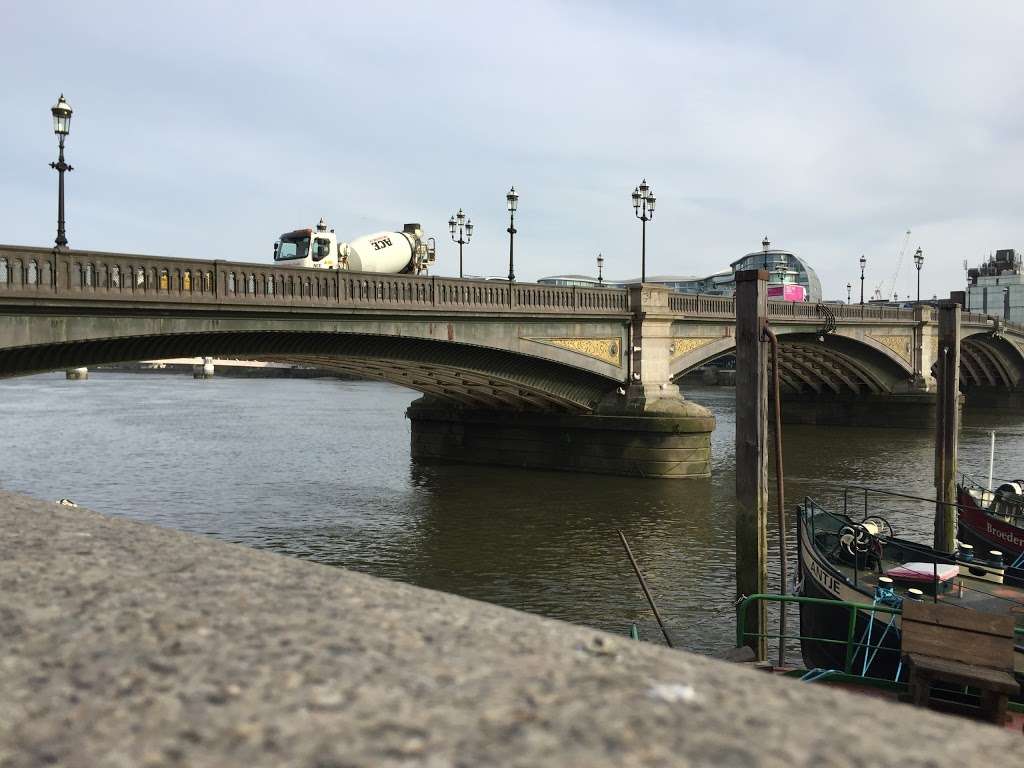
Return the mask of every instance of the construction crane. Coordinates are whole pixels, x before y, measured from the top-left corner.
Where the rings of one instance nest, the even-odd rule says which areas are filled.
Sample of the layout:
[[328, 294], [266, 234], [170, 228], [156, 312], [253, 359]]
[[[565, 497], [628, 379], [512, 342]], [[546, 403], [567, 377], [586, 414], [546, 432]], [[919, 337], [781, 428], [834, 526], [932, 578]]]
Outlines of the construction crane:
[[873, 293], [872, 300], [878, 300], [887, 299], [894, 289], [909, 241], [911, 230], [907, 229], [905, 235], [897, 260], [895, 270], [889, 283], [888, 290], [883, 290], [886, 284], [885, 280], [878, 283], [875, 288]]

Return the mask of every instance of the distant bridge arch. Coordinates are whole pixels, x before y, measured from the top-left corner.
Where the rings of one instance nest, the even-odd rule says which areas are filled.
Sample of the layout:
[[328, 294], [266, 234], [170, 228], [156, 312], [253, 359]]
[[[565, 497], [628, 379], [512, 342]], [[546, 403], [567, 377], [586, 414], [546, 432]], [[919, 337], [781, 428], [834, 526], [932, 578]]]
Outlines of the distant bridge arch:
[[[914, 374], [911, 336], [876, 338], [853, 329], [824, 334], [818, 329], [796, 326], [774, 326], [780, 342], [780, 378], [785, 389], [792, 393], [809, 393], [833, 396], [870, 394], [881, 395], [905, 391]], [[673, 379], [678, 380], [687, 373], [735, 351], [735, 338], [731, 334], [708, 340], [681, 340], [683, 349], [688, 342], [694, 348], [673, 358], [671, 370]]]

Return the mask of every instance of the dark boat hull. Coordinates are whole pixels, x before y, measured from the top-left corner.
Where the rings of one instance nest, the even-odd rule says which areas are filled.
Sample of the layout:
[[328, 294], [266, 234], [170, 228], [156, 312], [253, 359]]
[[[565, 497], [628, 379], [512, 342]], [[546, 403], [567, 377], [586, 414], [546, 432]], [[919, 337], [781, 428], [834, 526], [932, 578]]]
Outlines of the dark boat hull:
[[[847, 607], [804, 604], [800, 607], [801, 625], [801, 647], [804, 663], [809, 668], [845, 670], [847, 661], [847, 641], [849, 634], [850, 611]], [[870, 648], [856, 647], [852, 652], [851, 673], [895, 681], [900, 659], [900, 637], [897, 619], [889, 628], [890, 614], [857, 610], [852, 641], [871, 646]], [[870, 592], [849, 585], [809, 548], [801, 525], [799, 560], [803, 583], [802, 594], [811, 597], [867, 604], [872, 602], [873, 596]], [[868, 655], [865, 666], [865, 651]]]

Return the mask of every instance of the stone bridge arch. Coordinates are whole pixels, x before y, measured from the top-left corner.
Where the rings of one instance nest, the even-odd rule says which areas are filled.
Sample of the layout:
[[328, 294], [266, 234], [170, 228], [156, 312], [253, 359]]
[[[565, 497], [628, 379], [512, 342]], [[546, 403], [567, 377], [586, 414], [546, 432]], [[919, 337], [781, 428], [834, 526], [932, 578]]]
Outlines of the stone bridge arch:
[[213, 356], [311, 365], [390, 382], [465, 407], [576, 413], [588, 413], [621, 381], [549, 359], [478, 345], [422, 338], [343, 332], [268, 330], [152, 334], [77, 340], [0, 350], [0, 371], [8, 375], [137, 360]]
[[[896, 394], [906, 391], [913, 376], [913, 339], [912, 335], [875, 336], [854, 330], [822, 335], [817, 330], [804, 327], [773, 326], [780, 340], [780, 377], [785, 391], [791, 394], [810, 393], [816, 395], [835, 397]], [[716, 359], [735, 352], [735, 338], [730, 335], [681, 338], [673, 341], [671, 372], [674, 380]]]
[[966, 331], [961, 340], [960, 359], [960, 389], [965, 392], [969, 400], [979, 401], [989, 399], [994, 392], [1019, 392], [1024, 389], [1024, 341], [1012, 340], [1004, 335], [985, 330], [978, 330], [972, 333]]

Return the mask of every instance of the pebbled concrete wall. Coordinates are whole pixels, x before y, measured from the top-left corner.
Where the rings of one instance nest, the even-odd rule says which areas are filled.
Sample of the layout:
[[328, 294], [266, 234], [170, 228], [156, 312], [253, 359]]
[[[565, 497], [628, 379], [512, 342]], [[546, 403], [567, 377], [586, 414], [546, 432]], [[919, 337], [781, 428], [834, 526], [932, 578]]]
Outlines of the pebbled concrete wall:
[[749, 669], [414, 587], [155, 527], [0, 492], [0, 766], [291, 766], [334, 768], [357, 766], [906, 766], [1009, 764], [1020, 750], [1020, 734], [801, 683], [775, 679]]

